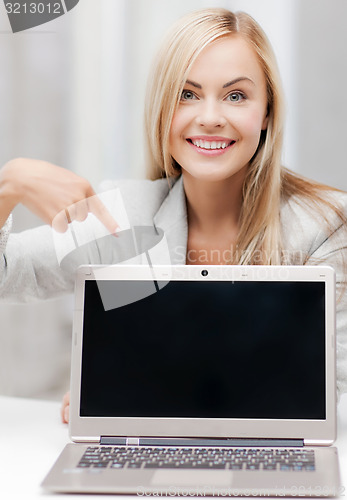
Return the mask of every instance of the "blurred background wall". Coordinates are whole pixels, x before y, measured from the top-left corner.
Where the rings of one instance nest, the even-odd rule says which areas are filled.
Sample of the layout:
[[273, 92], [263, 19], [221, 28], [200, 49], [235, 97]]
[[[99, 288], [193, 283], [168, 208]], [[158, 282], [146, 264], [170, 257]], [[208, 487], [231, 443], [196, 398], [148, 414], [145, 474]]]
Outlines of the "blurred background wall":
[[[262, 25], [274, 47], [278, 59], [286, 96], [288, 115], [283, 162], [286, 166], [316, 180], [347, 189], [347, 177], [344, 152], [347, 109], [347, 32], [346, 28], [347, 4], [345, 0], [171, 0], [81, 0], [72, 11], [52, 22], [24, 32], [12, 34], [3, 3], [0, 4], [0, 135], [1, 139], [0, 166], [12, 158], [20, 156], [44, 159], [73, 170], [89, 179], [95, 187], [105, 178], [143, 177], [142, 127], [145, 86], [150, 63], [167, 27], [182, 14], [202, 7], [219, 6], [248, 12]], [[71, 296], [54, 301], [25, 305], [0, 304], [0, 393], [21, 396], [59, 398], [68, 387], [69, 376]], [[21, 206], [14, 213], [14, 231], [20, 231], [41, 223]]]

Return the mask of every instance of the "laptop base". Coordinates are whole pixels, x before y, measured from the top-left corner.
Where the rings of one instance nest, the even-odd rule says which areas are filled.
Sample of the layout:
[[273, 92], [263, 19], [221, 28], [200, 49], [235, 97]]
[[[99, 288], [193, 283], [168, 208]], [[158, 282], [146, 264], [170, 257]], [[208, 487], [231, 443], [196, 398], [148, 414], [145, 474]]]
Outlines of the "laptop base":
[[80, 444], [68, 444], [47, 476], [41, 486], [46, 490], [62, 493], [134, 494], [138, 496], [225, 496], [272, 497], [335, 497], [341, 494], [337, 452], [336, 447], [322, 448], [314, 448], [316, 459], [316, 471], [264, 471], [194, 470], [156, 469], [152, 470], [136, 469], [111, 470], [107, 469], [80, 469], [76, 467], [81, 457], [90, 445]]

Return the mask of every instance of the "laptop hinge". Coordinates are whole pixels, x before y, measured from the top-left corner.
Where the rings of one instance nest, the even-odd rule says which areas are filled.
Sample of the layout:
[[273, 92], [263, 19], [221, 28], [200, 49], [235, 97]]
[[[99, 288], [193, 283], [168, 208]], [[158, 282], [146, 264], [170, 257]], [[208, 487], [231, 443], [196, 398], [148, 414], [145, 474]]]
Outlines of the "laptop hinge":
[[218, 447], [222, 446], [253, 447], [304, 447], [304, 439], [286, 439], [262, 438], [239, 438], [217, 439], [195, 438], [153, 438], [147, 437], [143, 438], [125, 437], [102, 436], [100, 440], [100, 444], [105, 445], [146, 446], [186, 446], [190, 447], [197, 446], [214, 446]]
[[139, 443], [140, 439], [135, 437], [125, 437], [105, 436], [101, 436], [100, 440], [100, 444], [103, 445], [112, 445], [133, 446], [137, 446], [141, 443]]

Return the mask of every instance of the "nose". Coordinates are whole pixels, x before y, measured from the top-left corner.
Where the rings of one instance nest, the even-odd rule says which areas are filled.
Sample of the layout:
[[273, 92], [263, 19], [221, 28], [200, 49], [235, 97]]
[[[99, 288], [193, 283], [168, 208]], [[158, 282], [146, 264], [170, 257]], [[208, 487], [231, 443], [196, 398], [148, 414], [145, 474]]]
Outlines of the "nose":
[[207, 100], [199, 102], [199, 107], [198, 112], [196, 117], [196, 121], [200, 126], [208, 128], [224, 127], [226, 123], [226, 119], [223, 113], [223, 108], [222, 104], [215, 100]]

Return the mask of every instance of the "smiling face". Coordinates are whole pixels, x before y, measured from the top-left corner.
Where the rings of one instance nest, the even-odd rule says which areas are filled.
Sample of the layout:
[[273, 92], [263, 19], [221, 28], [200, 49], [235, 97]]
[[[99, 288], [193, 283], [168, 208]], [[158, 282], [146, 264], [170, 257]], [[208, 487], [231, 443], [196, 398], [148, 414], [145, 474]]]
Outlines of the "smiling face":
[[205, 48], [197, 58], [190, 71], [181, 96], [179, 105], [174, 115], [170, 130], [170, 154], [182, 168], [182, 173], [203, 180], [218, 181], [228, 179], [238, 173], [244, 175], [249, 162], [257, 150], [261, 133], [267, 126], [267, 101], [265, 76], [255, 53], [251, 47], [241, 36], [232, 35], [213, 42]]

